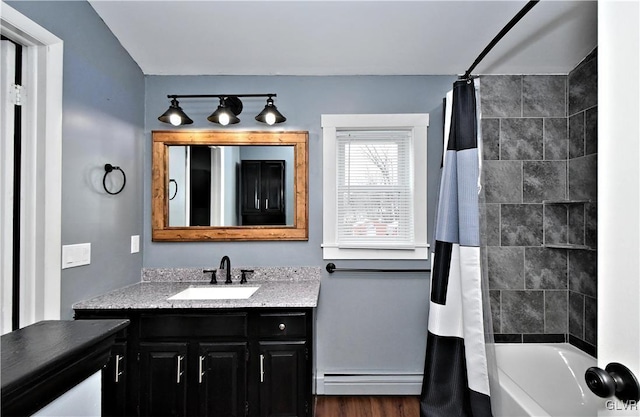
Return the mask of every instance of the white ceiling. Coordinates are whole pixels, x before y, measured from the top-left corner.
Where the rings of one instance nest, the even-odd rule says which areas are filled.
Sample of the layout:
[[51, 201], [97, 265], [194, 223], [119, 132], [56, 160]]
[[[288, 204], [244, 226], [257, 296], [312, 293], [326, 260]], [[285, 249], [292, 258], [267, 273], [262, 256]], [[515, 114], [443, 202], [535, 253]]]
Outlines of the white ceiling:
[[[172, 1], [88, 0], [145, 74], [180, 75], [392, 75], [461, 74], [468, 68], [486, 45], [527, 2], [521, 1], [277, 1], [270, 0], [254, 1]], [[597, 3], [593, 1], [562, 1], [542, 0], [512, 29], [475, 70], [473, 74], [566, 74], [597, 45]]]

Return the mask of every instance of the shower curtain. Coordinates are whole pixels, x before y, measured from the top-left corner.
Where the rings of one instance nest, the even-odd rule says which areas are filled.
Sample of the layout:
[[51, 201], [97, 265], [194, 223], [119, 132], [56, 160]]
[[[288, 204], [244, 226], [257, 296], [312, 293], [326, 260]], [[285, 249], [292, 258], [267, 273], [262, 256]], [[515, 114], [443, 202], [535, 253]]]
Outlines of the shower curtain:
[[432, 275], [425, 368], [420, 405], [421, 417], [491, 417], [489, 379], [486, 353], [481, 272], [479, 198], [480, 190], [480, 141], [476, 92], [476, 82], [472, 79], [455, 81], [453, 91], [447, 95], [445, 114], [445, 141], [441, 182], [437, 209], [432, 259]]

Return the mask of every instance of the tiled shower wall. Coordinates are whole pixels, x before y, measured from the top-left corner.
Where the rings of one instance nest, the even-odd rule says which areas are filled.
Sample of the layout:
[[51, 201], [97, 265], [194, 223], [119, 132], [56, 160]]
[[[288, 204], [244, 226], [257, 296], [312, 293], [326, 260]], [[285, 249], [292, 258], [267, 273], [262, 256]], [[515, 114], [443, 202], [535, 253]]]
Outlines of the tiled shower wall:
[[[569, 341], [592, 355], [596, 354], [596, 262], [597, 96], [597, 58], [595, 51], [566, 76], [510, 75], [481, 77], [481, 97], [484, 164], [483, 170], [486, 207], [486, 225], [487, 265], [494, 331], [497, 341], [530, 342]], [[551, 248], [545, 245], [568, 245], [580, 246], [580, 249]], [[557, 203], [564, 200], [577, 201], [570, 204]]]

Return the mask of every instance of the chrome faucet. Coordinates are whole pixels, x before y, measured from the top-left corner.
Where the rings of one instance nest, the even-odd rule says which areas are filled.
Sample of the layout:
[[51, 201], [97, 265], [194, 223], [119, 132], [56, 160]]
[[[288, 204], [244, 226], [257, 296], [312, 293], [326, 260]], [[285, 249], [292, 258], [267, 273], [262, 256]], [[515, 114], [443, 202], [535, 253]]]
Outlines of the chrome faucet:
[[220, 264], [219, 269], [224, 269], [226, 274], [226, 277], [225, 284], [230, 284], [232, 283], [231, 276], [231, 265], [230, 258], [226, 255], [222, 257]]

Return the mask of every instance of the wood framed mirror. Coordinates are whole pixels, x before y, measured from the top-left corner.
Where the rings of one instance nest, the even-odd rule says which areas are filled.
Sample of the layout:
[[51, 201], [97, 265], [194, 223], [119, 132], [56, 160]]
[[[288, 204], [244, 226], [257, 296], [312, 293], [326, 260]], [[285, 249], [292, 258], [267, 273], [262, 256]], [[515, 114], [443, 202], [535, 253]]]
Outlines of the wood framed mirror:
[[308, 132], [296, 131], [278, 132], [206, 131], [152, 131], [152, 241], [225, 241], [308, 240]]

